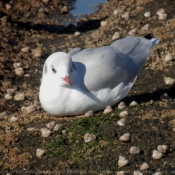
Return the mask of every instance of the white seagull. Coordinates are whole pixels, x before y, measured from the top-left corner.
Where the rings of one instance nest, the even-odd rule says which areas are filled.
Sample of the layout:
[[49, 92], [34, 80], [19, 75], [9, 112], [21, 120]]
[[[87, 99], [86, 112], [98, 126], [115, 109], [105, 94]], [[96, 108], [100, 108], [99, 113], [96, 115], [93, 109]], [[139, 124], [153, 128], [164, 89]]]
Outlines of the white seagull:
[[114, 105], [126, 96], [133, 85], [147, 58], [150, 54], [151, 48], [158, 43], [159, 39], [157, 38], [150, 40], [138, 37], [129, 36], [125, 38], [115, 41], [110, 45], [97, 48], [90, 48], [82, 50], [79, 48], [72, 49], [69, 53], [57, 52], [50, 55], [45, 62], [43, 69], [42, 83], [40, 87], [39, 98], [43, 109], [52, 115], [57, 116], [79, 115], [84, 114], [90, 110], [97, 111], [104, 109], [108, 105]]

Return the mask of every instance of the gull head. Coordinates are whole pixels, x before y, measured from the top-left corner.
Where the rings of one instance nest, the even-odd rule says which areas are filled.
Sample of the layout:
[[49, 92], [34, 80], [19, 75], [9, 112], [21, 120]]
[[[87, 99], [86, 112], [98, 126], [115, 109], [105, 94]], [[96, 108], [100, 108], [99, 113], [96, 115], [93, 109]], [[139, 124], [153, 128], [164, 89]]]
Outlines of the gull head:
[[54, 83], [55, 85], [59, 85], [65, 87], [71, 87], [71, 81], [73, 77], [74, 73], [76, 70], [75, 66], [73, 63], [71, 58], [69, 54], [62, 52], [58, 52], [51, 54], [47, 59], [44, 65], [43, 70], [43, 76], [42, 81], [48, 81], [46, 82], [50, 84], [48, 85], [52, 85]]

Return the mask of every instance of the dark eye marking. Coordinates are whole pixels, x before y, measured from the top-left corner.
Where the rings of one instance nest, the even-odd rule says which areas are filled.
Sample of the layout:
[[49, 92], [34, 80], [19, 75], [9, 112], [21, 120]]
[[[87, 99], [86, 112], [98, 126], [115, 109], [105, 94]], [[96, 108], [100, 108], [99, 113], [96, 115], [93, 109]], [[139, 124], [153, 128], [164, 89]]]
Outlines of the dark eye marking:
[[56, 73], [56, 71], [54, 67], [51, 67], [53, 73]]
[[47, 71], [47, 65], [45, 65], [44, 68], [44, 72], [46, 75]]

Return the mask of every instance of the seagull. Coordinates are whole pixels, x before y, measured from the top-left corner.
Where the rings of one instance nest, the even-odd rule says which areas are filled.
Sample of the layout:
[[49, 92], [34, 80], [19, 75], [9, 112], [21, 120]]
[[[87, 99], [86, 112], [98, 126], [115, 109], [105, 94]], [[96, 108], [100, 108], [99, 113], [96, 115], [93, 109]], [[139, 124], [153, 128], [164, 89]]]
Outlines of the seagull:
[[128, 36], [128, 37], [114, 41], [111, 45], [94, 48], [88, 48], [83, 50], [77, 47], [67, 53], [63, 52], [56, 52], [52, 54], [47, 58], [43, 67], [43, 72], [39, 95], [40, 102], [44, 110], [50, 114], [56, 116], [71, 116], [84, 114], [90, 110], [97, 111], [103, 110], [108, 105], [112, 106], [125, 97], [136, 81], [138, 75], [151, 51], [151, 48], [158, 43], [159, 39], [158, 38], [150, 39], [140, 37]]

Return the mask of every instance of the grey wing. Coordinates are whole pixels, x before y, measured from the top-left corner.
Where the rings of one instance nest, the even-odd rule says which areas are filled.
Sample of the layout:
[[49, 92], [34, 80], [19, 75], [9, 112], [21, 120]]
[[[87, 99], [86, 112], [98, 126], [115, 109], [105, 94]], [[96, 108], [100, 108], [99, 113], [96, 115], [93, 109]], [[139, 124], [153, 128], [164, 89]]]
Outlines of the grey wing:
[[71, 57], [76, 54], [82, 49], [78, 47], [77, 47], [75, 48], [74, 48], [67, 53], [71, 56]]

